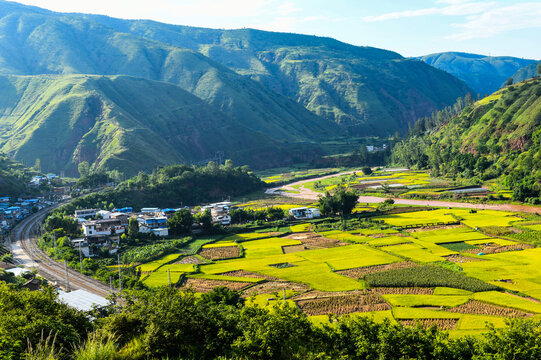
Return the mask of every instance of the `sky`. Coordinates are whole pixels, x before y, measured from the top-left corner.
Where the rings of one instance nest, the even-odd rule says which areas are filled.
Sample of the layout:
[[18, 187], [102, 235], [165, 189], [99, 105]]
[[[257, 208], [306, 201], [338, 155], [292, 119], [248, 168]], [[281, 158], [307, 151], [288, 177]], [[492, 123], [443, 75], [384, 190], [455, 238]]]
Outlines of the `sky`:
[[407, 57], [447, 51], [457, 51], [496, 56], [511, 56], [541, 60], [541, 0], [319, 0], [90, 0], [19, 0], [18, 2], [61, 12], [77, 12], [99, 14], [128, 19], [149, 19], [174, 24], [216, 28], [254, 28], [271, 31], [290, 32], [330, 37], [355, 45], [376, 47], [395, 51]]

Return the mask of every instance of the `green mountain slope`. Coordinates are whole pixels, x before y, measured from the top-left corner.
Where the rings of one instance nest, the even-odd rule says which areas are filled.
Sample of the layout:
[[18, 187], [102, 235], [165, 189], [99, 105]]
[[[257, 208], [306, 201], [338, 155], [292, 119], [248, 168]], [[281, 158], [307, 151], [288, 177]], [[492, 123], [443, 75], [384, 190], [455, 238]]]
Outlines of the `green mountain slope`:
[[[432, 130], [423, 137], [413, 137], [399, 144], [393, 151], [394, 161], [411, 166], [428, 167], [438, 173], [469, 178], [476, 177], [480, 180], [486, 180], [504, 175], [508, 185], [514, 188], [523, 181], [530, 181], [538, 187], [541, 177], [541, 79], [537, 78], [507, 87], [469, 106], [459, 115], [451, 119], [441, 127]], [[524, 200], [525, 196], [515, 196], [520, 200]]]
[[241, 76], [200, 53], [116, 31], [106, 26], [71, 15], [59, 14], [0, 0], [0, 74], [34, 75], [39, 74], [71, 74], [75, 73], [109, 75], [125, 74], [137, 77], [174, 83], [209, 103], [247, 127], [284, 141], [292, 142], [318, 138], [324, 134], [336, 133], [336, 127], [330, 122], [314, 115], [295, 102], [266, 88], [257, 82]]
[[539, 62], [535, 62], [525, 66], [521, 68], [515, 73], [514, 73], [512, 77], [514, 82], [515, 83], [529, 79], [538, 76], [537, 67], [541, 62], [541, 61]]
[[219, 30], [171, 25], [148, 21], [131, 21], [91, 15], [79, 15], [83, 18], [101, 23], [122, 32], [197, 51], [243, 75], [249, 76], [269, 88], [298, 102], [316, 114], [339, 123], [355, 134], [388, 134], [407, 129], [409, 123], [435, 110], [451, 104], [458, 98], [471, 91], [464, 83], [421, 62], [405, 59], [393, 52], [374, 48], [353, 46], [332, 39], [305, 35], [269, 32], [250, 29], [232, 30]]
[[34, 173], [19, 163], [15, 162], [3, 154], [0, 154], [0, 197], [8, 196], [11, 197], [20, 195], [29, 192], [28, 183]]
[[276, 165], [281, 159], [280, 145], [260, 133], [250, 130], [206, 103], [175, 85], [125, 76], [55, 75], [35, 76], [0, 76], [0, 150], [27, 164], [33, 164], [36, 158], [40, 158], [43, 171], [64, 171], [68, 174], [75, 175], [80, 162], [87, 161], [96, 168], [115, 169], [129, 174], [163, 165], [202, 160], [213, 157], [216, 151], [223, 151], [228, 157], [260, 167]]
[[483, 95], [491, 94], [499, 89], [505, 81], [515, 73], [519, 69], [535, 62], [535, 60], [524, 59], [512, 57], [494, 57], [474, 54], [455, 52], [446, 52], [442, 53], [436, 53], [416, 58], [421, 60], [432, 66], [445, 71], [464, 81], [477, 93]]

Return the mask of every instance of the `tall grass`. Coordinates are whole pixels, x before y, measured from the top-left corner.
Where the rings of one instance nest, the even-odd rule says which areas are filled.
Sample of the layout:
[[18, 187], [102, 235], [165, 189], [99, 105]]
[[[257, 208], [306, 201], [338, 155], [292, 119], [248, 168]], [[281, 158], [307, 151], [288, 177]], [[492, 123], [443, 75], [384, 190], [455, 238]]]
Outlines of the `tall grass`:
[[56, 360], [60, 359], [60, 354], [59, 356], [60, 349], [55, 349], [56, 333], [53, 337], [52, 331], [45, 339], [42, 331], [40, 342], [34, 347], [28, 340], [28, 351], [25, 357], [26, 360]]

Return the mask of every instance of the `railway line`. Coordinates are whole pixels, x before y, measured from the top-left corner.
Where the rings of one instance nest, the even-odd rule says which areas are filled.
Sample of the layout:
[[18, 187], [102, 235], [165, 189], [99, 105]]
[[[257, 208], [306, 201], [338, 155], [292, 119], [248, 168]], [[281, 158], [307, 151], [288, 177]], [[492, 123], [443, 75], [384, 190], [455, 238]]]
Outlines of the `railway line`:
[[[80, 273], [68, 267], [67, 270], [64, 263], [60, 263], [51, 258], [43, 251], [38, 247], [37, 242], [38, 236], [37, 231], [37, 227], [43, 220], [51, 209], [44, 209], [26, 218], [14, 228], [12, 233], [13, 255], [15, 262], [28, 268], [32, 268], [37, 269], [39, 275], [46, 279], [51, 283], [55, 283], [64, 289], [74, 290], [81, 289], [100, 296], [105, 297], [111, 294], [111, 288], [93, 278]], [[118, 290], [112, 289], [113, 293]]]

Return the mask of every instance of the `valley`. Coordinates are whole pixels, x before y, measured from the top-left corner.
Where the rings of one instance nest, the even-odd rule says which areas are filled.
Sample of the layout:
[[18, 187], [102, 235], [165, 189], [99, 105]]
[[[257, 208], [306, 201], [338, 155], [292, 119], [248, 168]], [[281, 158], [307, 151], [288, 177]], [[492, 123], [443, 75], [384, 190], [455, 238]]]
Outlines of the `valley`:
[[306, 3], [299, 1], [167, 1], [107, 4], [78, 2], [50, 4], [50, 10], [23, 3], [0, 0], [0, 360], [62, 360], [255, 359], [276, 360], [347, 359], [530, 360], [541, 359], [541, 65], [536, 43], [541, 5], [533, 2], [432, 1], [426, 4]]

